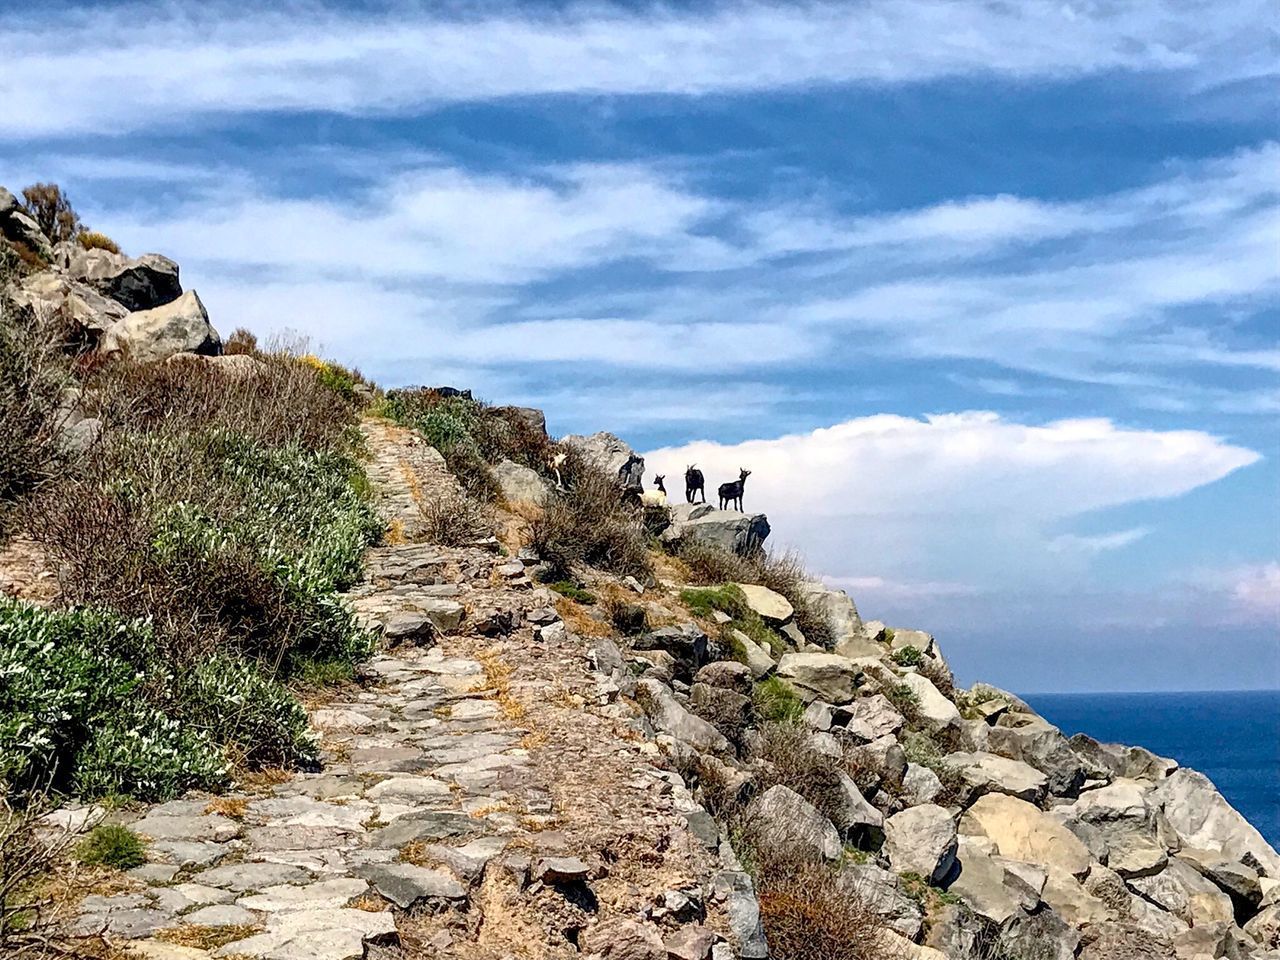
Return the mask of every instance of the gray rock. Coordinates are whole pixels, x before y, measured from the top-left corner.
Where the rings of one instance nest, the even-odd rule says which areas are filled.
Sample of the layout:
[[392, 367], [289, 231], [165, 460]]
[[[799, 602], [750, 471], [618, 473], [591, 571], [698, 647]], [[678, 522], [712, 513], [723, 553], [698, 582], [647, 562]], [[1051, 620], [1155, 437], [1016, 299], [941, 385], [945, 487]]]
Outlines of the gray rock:
[[666, 543], [690, 541], [706, 544], [728, 551], [744, 555], [759, 549], [772, 531], [767, 518], [764, 514], [747, 514], [734, 511], [712, 510], [686, 522], [676, 521], [662, 533], [661, 538]]
[[364, 880], [350, 877], [323, 880], [302, 886], [288, 885], [279, 885], [263, 888], [259, 893], [240, 898], [236, 903], [245, 909], [265, 912], [290, 912], [304, 910], [335, 910], [341, 908], [350, 900], [366, 892], [368, 885]]
[[1255, 828], [1224, 799], [1207, 777], [1193, 770], [1184, 768], [1176, 771], [1158, 784], [1154, 797], [1161, 804], [1170, 824], [1187, 847], [1220, 851], [1226, 857], [1237, 860], [1251, 855], [1266, 871], [1269, 877], [1280, 878], [1280, 857]]
[[945, 762], [958, 771], [965, 783], [965, 796], [967, 800], [975, 799], [987, 793], [1002, 793], [1033, 803], [1038, 803], [1047, 790], [1047, 776], [1026, 763], [989, 753], [966, 753], [958, 752], [947, 755]]
[[466, 890], [455, 878], [445, 871], [431, 869], [409, 863], [391, 863], [387, 864], [372, 864], [361, 868], [359, 874], [370, 883], [379, 894], [402, 909], [409, 909], [421, 904], [465, 900]]
[[908, 762], [906, 772], [902, 779], [904, 796], [911, 805], [932, 803], [943, 790], [943, 785], [939, 777], [932, 769]]
[[503, 852], [508, 842], [506, 838], [492, 836], [478, 838], [459, 847], [453, 847], [436, 844], [428, 845], [424, 851], [427, 856], [445, 865], [464, 882], [471, 884], [479, 882], [488, 863]]
[[60, 266], [72, 279], [83, 282], [131, 311], [147, 310], [170, 303], [182, 295], [178, 265], [168, 258], [154, 253], [132, 258], [102, 249], [85, 249], [76, 244], [59, 245]]
[[218, 355], [222, 349], [221, 338], [211, 324], [204, 306], [194, 291], [188, 291], [172, 302], [150, 309], [132, 312], [106, 332], [101, 348], [104, 353], [122, 353], [140, 362], [162, 360], [179, 353]]
[[637, 698], [655, 728], [699, 750], [726, 754], [731, 749], [728, 741], [714, 726], [684, 708], [665, 685], [656, 679], [644, 678], [637, 683]]
[[770, 955], [761, 919], [760, 908], [750, 875], [739, 869], [721, 871], [713, 879], [713, 886], [717, 894], [725, 900], [730, 928], [738, 945], [739, 957], [743, 960], [765, 960]]
[[623, 486], [642, 486], [644, 475], [644, 459], [624, 442], [611, 433], [601, 432], [589, 436], [571, 435], [562, 438], [561, 443], [577, 451], [586, 461], [594, 464], [607, 472], [610, 476], [617, 477]]
[[771, 653], [758, 644], [742, 631], [735, 628], [730, 633], [740, 648], [744, 663], [748, 666], [756, 680], [764, 679], [775, 670], [776, 665]]
[[745, 599], [748, 607], [757, 614], [768, 624], [779, 627], [792, 621], [794, 614], [792, 604], [782, 595], [764, 586], [748, 583], [735, 584]]
[[712, 949], [719, 938], [712, 930], [698, 925], [689, 925], [680, 928], [666, 938], [665, 944], [670, 960], [710, 960]]
[[592, 869], [578, 857], [541, 857], [532, 866], [531, 876], [534, 881], [553, 884], [573, 883], [589, 879]]
[[858, 741], [869, 742], [883, 736], [897, 734], [905, 724], [904, 718], [884, 695], [879, 693], [865, 697], [861, 697], [835, 710], [833, 716], [833, 723], [844, 727], [849, 736]]
[[934, 883], [942, 882], [952, 871], [956, 863], [957, 837], [956, 824], [948, 810], [933, 804], [924, 804], [898, 813], [884, 821], [885, 842], [883, 851], [894, 871], [900, 874], [915, 873]]
[[1015, 875], [1008, 872], [1000, 862], [985, 851], [982, 844], [971, 838], [961, 838], [958, 845], [957, 858], [960, 868], [948, 885], [948, 892], [961, 897], [974, 913], [999, 927], [1003, 927], [1024, 911], [1032, 910], [1039, 902], [1039, 896]]
[[854, 698], [857, 679], [860, 674], [858, 667], [853, 661], [835, 654], [821, 653], [786, 653], [779, 662], [777, 670], [778, 676], [788, 680], [806, 700], [818, 699], [837, 705], [847, 703]]
[[638, 651], [660, 650], [669, 653], [675, 660], [677, 677], [689, 682], [700, 668], [708, 662], [708, 638], [696, 624], [687, 623], [677, 626], [665, 627], [645, 633], [634, 642], [633, 648]]
[[990, 752], [1029, 764], [1044, 773], [1048, 779], [1048, 791], [1056, 796], [1075, 796], [1085, 779], [1086, 773], [1083, 763], [1071, 749], [1059, 729], [1038, 717], [1012, 713], [1007, 715], [995, 726], [990, 728], [988, 746]]
[[847, 636], [862, 636], [863, 624], [853, 599], [843, 590], [830, 588], [819, 581], [807, 581], [802, 584], [801, 588], [812, 609], [820, 616], [824, 617], [830, 625], [836, 645]]
[[367, 955], [367, 944], [394, 944], [397, 940], [395, 921], [391, 911], [372, 912], [355, 909], [301, 909], [269, 915], [264, 932], [226, 945], [213, 951], [213, 956], [219, 958], [245, 956], [265, 957], [271, 960], [359, 960]]
[[919, 902], [903, 893], [896, 875], [874, 864], [850, 864], [840, 867], [840, 882], [847, 885], [851, 893], [867, 903], [877, 915], [883, 918], [892, 930], [914, 941], [920, 934], [923, 923], [923, 911]]
[[257, 920], [256, 915], [241, 907], [231, 904], [220, 904], [206, 906], [183, 916], [182, 921], [187, 924], [209, 927], [236, 926], [249, 926], [255, 924]]
[[156, 841], [169, 840], [225, 842], [239, 835], [241, 827], [236, 821], [217, 815], [186, 815], [170, 816], [159, 813], [159, 808], [153, 808], [146, 816], [132, 824], [131, 828], [137, 833]]
[[479, 823], [465, 814], [452, 811], [433, 811], [419, 814], [411, 814], [400, 817], [387, 826], [373, 833], [370, 839], [370, 846], [397, 849], [414, 840], [434, 841], [456, 836], [462, 836], [477, 831]]
[[1129, 879], [1128, 886], [1147, 900], [1193, 926], [1233, 921], [1233, 909], [1231, 899], [1216, 885], [1185, 861], [1175, 857], [1169, 859], [1165, 868], [1156, 875]]
[[491, 472], [498, 484], [504, 499], [509, 503], [523, 502], [541, 504], [545, 502], [550, 492], [550, 486], [535, 470], [509, 460], [503, 460], [491, 468]]
[[240, 892], [245, 892], [283, 884], [293, 884], [304, 883], [310, 879], [309, 873], [295, 866], [265, 862], [248, 862], [223, 865], [200, 871], [192, 876], [192, 881], [198, 884]]
[[930, 680], [920, 674], [908, 673], [902, 677], [901, 682], [910, 689], [919, 702], [918, 711], [922, 723], [931, 732], [936, 733], [949, 730], [958, 730], [963, 722], [955, 704], [944, 696]]

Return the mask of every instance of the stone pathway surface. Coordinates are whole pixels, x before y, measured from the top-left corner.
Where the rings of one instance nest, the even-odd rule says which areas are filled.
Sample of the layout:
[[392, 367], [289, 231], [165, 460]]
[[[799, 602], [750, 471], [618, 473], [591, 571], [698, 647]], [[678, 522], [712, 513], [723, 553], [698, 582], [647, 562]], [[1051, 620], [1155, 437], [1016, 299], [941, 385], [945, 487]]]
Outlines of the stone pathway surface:
[[575, 957], [635, 940], [639, 957], [733, 958], [733, 928], [751, 935], [757, 926], [749, 886], [725, 849], [723, 862], [711, 820], [693, 804], [678, 777], [664, 771], [633, 710], [617, 700], [619, 687], [591, 664], [610, 660], [611, 643], [578, 637], [561, 621], [549, 592], [532, 584], [520, 562], [505, 558], [495, 542], [462, 549], [416, 543], [420, 503], [450, 493], [454, 482], [437, 453], [408, 431], [372, 421], [364, 426], [372, 457], [369, 469], [398, 542], [369, 551], [367, 581], [350, 595], [359, 613], [384, 629], [387, 648], [367, 665], [367, 678], [310, 710], [313, 724], [323, 739], [325, 768], [224, 796], [181, 799], [121, 817], [148, 840], [148, 860], [112, 893], [85, 897], [75, 926], [82, 935], [98, 935], [128, 956], [159, 958], [269, 958], [281, 960], [342, 960], [361, 957]]

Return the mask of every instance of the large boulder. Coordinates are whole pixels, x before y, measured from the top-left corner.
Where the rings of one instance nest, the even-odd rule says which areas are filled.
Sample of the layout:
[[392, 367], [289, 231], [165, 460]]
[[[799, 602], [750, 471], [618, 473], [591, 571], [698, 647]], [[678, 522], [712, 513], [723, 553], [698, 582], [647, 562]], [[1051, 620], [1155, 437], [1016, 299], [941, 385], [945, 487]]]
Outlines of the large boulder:
[[613, 434], [606, 432], [599, 432], [588, 436], [570, 435], [562, 438], [561, 443], [574, 449], [587, 461], [594, 464], [619, 480], [624, 486], [633, 487], [643, 486], [645, 461], [630, 446]]
[[1152, 876], [1131, 878], [1128, 882], [1130, 887], [1147, 900], [1192, 926], [1198, 926], [1225, 921], [1230, 922], [1234, 917], [1231, 899], [1211, 881], [1188, 863], [1175, 857], [1169, 860], [1165, 869]]
[[883, 850], [893, 870], [899, 874], [914, 873], [933, 883], [942, 882], [952, 871], [956, 864], [957, 838], [956, 825], [949, 811], [934, 804], [924, 804], [901, 811], [884, 821], [885, 840]]
[[106, 332], [101, 348], [104, 353], [121, 353], [141, 362], [160, 360], [182, 352], [217, 356], [222, 350], [221, 338], [211, 324], [204, 306], [194, 291], [188, 291], [172, 302], [153, 309], [132, 312]]
[[834, 654], [820, 653], [787, 653], [780, 659], [777, 670], [778, 675], [792, 683], [806, 700], [819, 699], [835, 705], [847, 703], [853, 699], [857, 680], [860, 673], [857, 665], [848, 659]]
[[810, 605], [817, 614], [826, 618], [832, 629], [836, 644], [846, 637], [863, 637], [863, 628], [862, 621], [853, 599], [843, 590], [829, 588], [819, 581], [806, 581], [800, 586]]
[[984, 849], [984, 844], [963, 836], [958, 843], [957, 858], [960, 868], [947, 887], [949, 893], [960, 897], [975, 914], [999, 927], [1003, 927], [1025, 910], [1030, 911], [1039, 903], [1039, 891], [1032, 889], [1027, 883], [1004, 867], [1000, 858], [989, 855]]
[[744, 555], [759, 549], [772, 530], [765, 514], [749, 514], [726, 510], [710, 510], [687, 521], [675, 520], [660, 536], [666, 544], [683, 541], [701, 543]]
[[858, 742], [869, 742], [886, 735], [897, 734], [905, 724], [903, 716], [882, 693], [861, 697], [846, 705], [833, 710], [833, 725], [843, 726], [847, 735]]
[[944, 762], [958, 771], [966, 785], [965, 798], [970, 801], [988, 793], [999, 793], [1006, 794], [1031, 803], [1038, 803], [1045, 793], [1047, 780], [1044, 774], [1027, 764], [993, 754], [982, 752], [965, 753], [958, 752], [947, 755]]
[[923, 926], [923, 912], [918, 901], [909, 896], [903, 891], [896, 875], [874, 864], [845, 863], [840, 870], [840, 879], [894, 931], [912, 940], [917, 938]]
[[931, 732], [936, 733], [948, 730], [958, 730], [962, 724], [962, 718], [956, 704], [945, 697], [929, 679], [917, 673], [906, 673], [900, 681], [911, 690], [918, 702], [918, 713], [923, 724]]
[[837, 776], [839, 787], [839, 803], [832, 815], [832, 821], [844, 837], [855, 843], [879, 837], [884, 821], [883, 814], [867, 801], [854, 781], [844, 771], [838, 771]]
[[960, 822], [960, 832], [969, 836], [988, 837], [995, 845], [996, 852], [1003, 857], [1060, 868], [1072, 876], [1082, 876], [1087, 872], [1092, 858], [1086, 846], [1066, 827], [1031, 804], [1004, 794], [990, 793], [979, 798], [965, 813]]
[[527, 502], [541, 505], [547, 498], [549, 491], [549, 485], [535, 470], [509, 460], [503, 460], [491, 468], [491, 472], [498, 484], [504, 499], [509, 503]]
[[794, 615], [794, 609], [786, 597], [762, 585], [746, 583], [735, 584], [743, 595], [749, 608], [756, 613], [767, 623], [777, 627], [790, 623]]
[[1071, 748], [1059, 729], [1038, 716], [1019, 713], [1007, 713], [989, 731], [988, 748], [990, 752], [1027, 763], [1047, 775], [1049, 792], [1057, 796], [1076, 796], [1086, 777], [1085, 765]]
[[1162, 780], [1180, 767], [1177, 761], [1159, 756], [1143, 748], [1099, 742], [1084, 734], [1074, 734], [1068, 742], [1072, 750], [1096, 771], [1101, 771], [1113, 777], [1132, 779]]
[[838, 832], [832, 822], [796, 792], [782, 785], [775, 785], [753, 800], [747, 809], [748, 822], [761, 831], [768, 842], [797, 853], [833, 861], [839, 859], [843, 849]]
[[1239, 860], [1251, 855], [1271, 878], [1280, 878], [1280, 857], [1253, 826], [1223, 798], [1208, 778], [1194, 770], [1183, 768], [1176, 771], [1158, 784], [1154, 796], [1161, 805], [1170, 824], [1186, 846], [1217, 851], [1230, 858]]
[[57, 255], [58, 265], [70, 278], [84, 283], [132, 311], [148, 310], [172, 302], [182, 295], [178, 265], [168, 258], [157, 254], [146, 254], [135, 259], [103, 249], [86, 249], [75, 243], [58, 244]]
[[78, 328], [90, 346], [98, 343], [105, 332], [127, 316], [129, 311], [122, 305], [102, 295], [88, 285], [68, 279], [53, 271], [47, 270], [28, 275], [13, 291], [14, 302], [29, 307], [38, 317], [60, 316]]
[[730, 750], [729, 742], [714, 726], [687, 710], [679, 703], [666, 685], [655, 679], [646, 678], [637, 682], [637, 698], [655, 729], [691, 746], [697, 750], [724, 754]]

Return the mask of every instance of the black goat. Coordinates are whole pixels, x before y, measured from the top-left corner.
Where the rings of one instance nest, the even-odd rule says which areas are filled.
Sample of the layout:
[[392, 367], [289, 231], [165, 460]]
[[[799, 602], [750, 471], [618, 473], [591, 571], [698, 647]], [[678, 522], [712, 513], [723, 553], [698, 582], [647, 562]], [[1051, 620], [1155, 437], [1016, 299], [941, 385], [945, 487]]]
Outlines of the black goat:
[[664, 496], [668, 493], [667, 492], [664, 485], [665, 475], [656, 475], [654, 478], [654, 483], [657, 490], [662, 492]]
[[695, 494], [701, 494], [701, 502], [706, 503], [704, 474], [694, 465], [690, 465], [685, 469], [686, 499], [688, 503], [695, 503]]
[[721, 484], [718, 489], [721, 510], [727, 509], [727, 504], [733, 503], [736, 510], [743, 511], [742, 502], [745, 480], [752, 472], [740, 467], [740, 476], [737, 481]]

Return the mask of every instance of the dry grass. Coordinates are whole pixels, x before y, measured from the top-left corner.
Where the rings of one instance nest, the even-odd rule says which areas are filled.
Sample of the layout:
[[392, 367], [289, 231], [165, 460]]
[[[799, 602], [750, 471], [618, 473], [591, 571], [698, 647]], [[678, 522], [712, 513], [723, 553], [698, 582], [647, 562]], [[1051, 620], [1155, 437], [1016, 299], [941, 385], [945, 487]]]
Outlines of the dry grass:
[[214, 798], [204, 807], [204, 814], [214, 814], [238, 820], [243, 819], [247, 811], [248, 799], [244, 797], [223, 796]]
[[555, 602], [555, 608], [569, 631], [581, 636], [594, 637], [607, 637], [612, 635], [612, 630], [610, 626], [592, 617], [584, 606], [566, 597], [560, 597]]
[[76, 235], [76, 240], [80, 246], [87, 250], [98, 249], [105, 250], [114, 254], [120, 254], [121, 250], [116, 242], [100, 231], [84, 230]]
[[567, 474], [568, 491], [554, 493], [545, 505], [541, 516], [530, 524], [532, 545], [557, 578], [568, 578], [580, 567], [589, 566], [622, 576], [633, 575], [643, 582], [651, 577], [647, 532], [638, 511], [623, 503], [618, 483], [602, 470], [570, 456], [561, 471]]
[[523, 718], [526, 711], [524, 705], [512, 695], [510, 679], [513, 669], [501, 657], [497, 648], [489, 648], [479, 654], [476, 658], [481, 665], [486, 679], [486, 698], [497, 702], [504, 716], [510, 720], [517, 721]]
[[822, 864], [785, 860], [761, 863], [757, 881], [757, 891], [762, 919], [773, 957], [777, 960], [902, 960], [886, 932], [885, 923], [855, 884], [843, 879], [840, 874]]
[[214, 950], [234, 942], [245, 939], [260, 932], [263, 928], [257, 925], [208, 926], [192, 924], [183, 925], [158, 931], [154, 936], [157, 940], [177, 946], [205, 950]]
[[278, 767], [267, 767], [262, 769], [238, 771], [236, 778], [238, 785], [245, 789], [255, 791], [263, 791], [289, 781], [293, 777], [293, 773], [286, 769]]
[[440, 497], [419, 505], [423, 536], [426, 541], [447, 546], [468, 546], [493, 534], [496, 520], [493, 508], [471, 497], [459, 493]]

